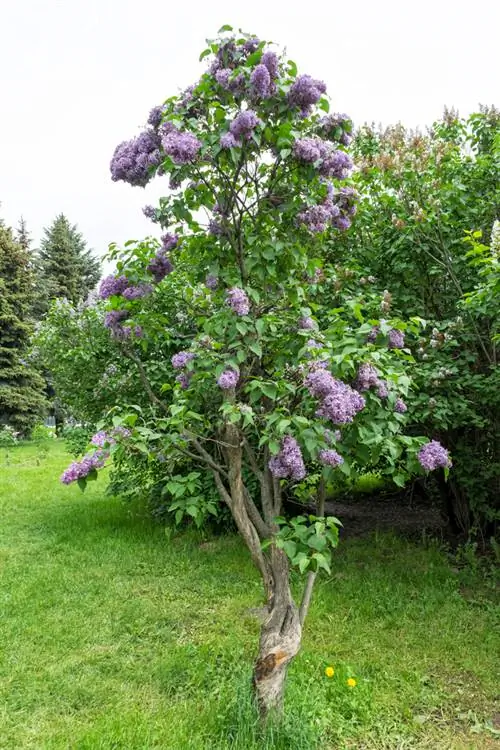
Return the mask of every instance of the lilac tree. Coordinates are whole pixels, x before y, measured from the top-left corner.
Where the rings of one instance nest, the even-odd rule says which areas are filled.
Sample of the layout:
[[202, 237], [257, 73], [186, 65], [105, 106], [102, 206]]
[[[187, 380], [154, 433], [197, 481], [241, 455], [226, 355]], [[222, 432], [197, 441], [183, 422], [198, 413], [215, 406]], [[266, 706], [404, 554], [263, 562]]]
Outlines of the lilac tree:
[[[254, 36], [225, 34], [233, 30], [225, 26], [200, 57], [211, 62], [196, 84], [151, 111], [145, 132], [116, 148], [111, 164], [112, 178], [143, 187], [155, 176], [169, 175], [169, 195], [144, 211], [164, 232], [160, 243], [152, 238], [110, 250], [118, 271], [102, 283], [101, 295], [108, 299], [107, 327], [132, 360], [153, 409], [149, 415], [126, 412], [114, 421], [133, 430], [128, 442], [140, 444], [152, 460], [193, 461], [211, 476], [262, 578], [268, 614], [263, 624], [253, 678], [261, 715], [282, 707], [287, 666], [299, 650], [303, 627], [318, 570], [330, 570], [330, 554], [338, 539], [338, 521], [324, 515], [325, 495], [338, 474], [347, 478], [367, 466], [375, 466], [403, 485], [409, 472], [422, 471], [418, 456], [426, 440], [402, 435], [410, 357], [403, 334], [418, 329], [419, 321], [380, 320], [382, 301], [348, 284], [344, 270], [321, 263], [323, 241], [348, 229], [356, 212], [357, 194], [347, 182], [353, 165], [347, 152], [353, 124], [346, 115], [330, 114], [325, 83], [297, 72], [297, 65]], [[158, 362], [164, 373], [164, 387], [154, 389], [136, 351], [168, 344], [182, 325], [185, 344], [170, 358]], [[316, 499], [316, 515], [284, 516], [285, 498]], [[423, 455], [425, 469], [450, 463], [445, 449], [430, 448]], [[157, 294], [176, 302], [178, 315], [166, 315], [149, 303]], [[94, 477], [106, 451], [123, 450], [119, 440], [103, 445], [88, 475]], [[289, 579], [292, 567], [306, 576], [297, 602]], [[82, 486], [85, 480], [80, 466], [73, 471]]]

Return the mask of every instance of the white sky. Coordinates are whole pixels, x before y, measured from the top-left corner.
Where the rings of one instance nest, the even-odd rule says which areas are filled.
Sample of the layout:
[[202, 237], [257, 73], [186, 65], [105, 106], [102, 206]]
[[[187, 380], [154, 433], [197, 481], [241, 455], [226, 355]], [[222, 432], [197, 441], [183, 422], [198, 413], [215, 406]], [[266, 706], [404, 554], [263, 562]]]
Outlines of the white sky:
[[499, 104], [500, 79], [499, 34], [500, 6], [492, 0], [351, 0], [286, 0], [211, 1], [143, 0], [0, 0], [0, 216], [9, 224], [16, 224], [23, 213], [36, 242], [57, 213], [64, 212], [80, 229], [93, 249], [102, 256], [111, 240], [119, 243], [155, 232], [152, 224], [142, 216], [141, 207], [156, 200], [166, 189], [166, 178], [156, 180], [145, 190], [110, 181], [108, 164], [116, 144], [137, 134], [151, 107], [195, 81], [205, 66], [197, 62], [206, 37], [213, 37], [224, 22], [285, 46], [301, 71], [326, 80], [334, 111], [348, 112], [357, 124], [367, 121], [389, 123], [399, 121], [411, 126], [429, 124], [441, 114], [444, 105], [457, 107], [463, 116], [477, 109], [478, 104]]

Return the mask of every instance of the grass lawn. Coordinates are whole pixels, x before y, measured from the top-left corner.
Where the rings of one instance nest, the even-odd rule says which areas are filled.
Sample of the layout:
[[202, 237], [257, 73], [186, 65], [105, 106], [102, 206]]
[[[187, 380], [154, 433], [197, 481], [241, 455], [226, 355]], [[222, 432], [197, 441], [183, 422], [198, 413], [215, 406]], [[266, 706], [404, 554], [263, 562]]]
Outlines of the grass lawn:
[[[498, 615], [489, 586], [471, 571], [455, 571], [436, 545], [420, 546], [385, 535], [342, 543], [335, 556], [332, 576], [321, 578], [305, 629], [303, 649], [289, 672], [285, 723], [260, 732], [250, 701], [250, 674], [260, 626], [250, 610], [260, 604], [260, 584], [246, 553], [236, 537], [204, 538], [188, 532], [169, 540], [160, 526], [150, 522], [141, 509], [104, 496], [104, 483], [92, 482], [84, 496], [76, 487], [62, 487], [57, 478], [69, 460], [60, 443], [0, 450], [0, 749], [33, 748], [37, 750], [225, 750], [303, 750], [349, 748], [383, 748], [476, 749], [500, 747], [498, 691], [500, 641]], [[326, 665], [334, 665], [335, 675], [330, 680], [323, 674]], [[357, 687], [347, 688], [346, 678], [355, 677]]]

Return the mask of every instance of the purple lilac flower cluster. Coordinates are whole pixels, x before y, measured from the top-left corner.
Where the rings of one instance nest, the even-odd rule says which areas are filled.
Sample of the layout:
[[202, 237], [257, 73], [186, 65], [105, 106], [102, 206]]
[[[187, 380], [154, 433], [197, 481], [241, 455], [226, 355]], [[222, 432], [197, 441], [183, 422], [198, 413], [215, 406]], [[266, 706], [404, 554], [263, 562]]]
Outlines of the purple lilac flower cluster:
[[331, 138], [336, 140], [346, 147], [352, 142], [352, 134], [353, 124], [351, 119], [347, 114], [336, 113], [323, 117], [320, 121], [320, 127], [327, 138]]
[[318, 162], [318, 171], [321, 176], [331, 178], [344, 179], [349, 176], [353, 166], [351, 158], [343, 151], [339, 150], [335, 150], [331, 144], [319, 138], [306, 138], [302, 139], [297, 139], [294, 144], [293, 153], [298, 160], [307, 163], [313, 164]]
[[158, 167], [161, 163], [160, 138], [154, 130], [145, 130], [139, 136], [128, 141], [123, 142], [116, 147], [110, 165], [111, 176], [113, 181], [124, 181], [134, 186], [144, 187], [153, 176], [152, 171], [154, 167]]
[[233, 287], [226, 292], [226, 302], [234, 313], [240, 316], [244, 316], [248, 314], [250, 309], [250, 302], [244, 290], [238, 287]]
[[304, 478], [306, 472], [302, 455], [300, 448], [296, 440], [291, 436], [285, 436], [282, 441], [279, 452], [271, 458], [268, 465], [272, 475], [277, 478], [289, 478], [298, 481]]
[[178, 165], [184, 165], [194, 161], [203, 144], [193, 134], [186, 132], [181, 132], [176, 129], [170, 129], [162, 138], [161, 143], [166, 154], [170, 156], [173, 162]]
[[304, 316], [300, 318], [298, 322], [298, 326], [299, 330], [312, 330], [316, 328], [316, 325], [313, 319], [309, 316]]
[[195, 354], [191, 352], [185, 351], [180, 351], [172, 356], [171, 361], [172, 365], [174, 369], [184, 369], [187, 365], [190, 362], [195, 359]]
[[154, 128], [155, 130], [158, 129], [162, 122], [162, 118], [165, 111], [165, 105], [160, 105], [162, 106], [157, 106], [151, 109], [148, 117], [147, 124]]
[[271, 82], [271, 77], [268, 68], [263, 64], [259, 64], [254, 69], [250, 79], [252, 90], [252, 94], [259, 99], [264, 99], [270, 96]]
[[106, 459], [109, 455], [109, 452], [101, 450], [97, 450], [94, 454], [88, 454], [80, 461], [75, 461], [65, 470], [61, 476], [61, 482], [68, 485], [73, 482], [86, 477], [93, 471], [103, 467]]
[[372, 326], [372, 328], [370, 332], [367, 337], [367, 342], [370, 343], [375, 343], [376, 340], [380, 332], [380, 327], [378, 326]]
[[342, 434], [341, 434], [340, 430], [336, 430], [332, 431], [327, 429], [324, 432], [324, 438], [327, 444], [331, 444], [333, 443], [340, 442], [342, 438]]
[[261, 60], [261, 64], [266, 67], [270, 75], [271, 80], [277, 79], [279, 72], [279, 62], [278, 57], [276, 53], [270, 50], [266, 50], [263, 54]]
[[449, 468], [453, 465], [448, 452], [437, 440], [432, 440], [421, 448], [417, 455], [418, 460], [421, 466], [427, 471], [431, 471], [441, 467], [444, 468]]
[[302, 75], [297, 77], [288, 94], [288, 101], [290, 106], [299, 108], [302, 117], [307, 117], [312, 110], [312, 108], [320, 99], [322, 95], [326, 93], [326, 84], [322, 81], [314, 79], [308, 75]]
[[377, 387], [379, 384], [379, 376], [375, 367], [368, 363], [363, 363], [358, 370], [356, 381], [356, 389], [361, 392], [366, 391], [373, 387]]
[[154, 222], [158, 221], [157, 220], [156, 209], [151, 205], [147, 205], [143, 207], [142, 211], [144, 216]]
[[128, 310], [112, 310], [105, 313], [104, 326], [110, 330], [112, 334], [115, 338], [123, 338], [123, 328], [122, 324], [124, 320], [128, 317]]
[[227, 390], [234, 389], [238, 382], [239, 378], [239, 373], [232, 369], [227, 369], [221, 373], [217, 380], [219, 387], [223, 390]]
[[112, 444], [116, 441], [105, 431], [101, 430], [92, 436], [91, 441], [92, 444], [102, 449], [106, 444]]
[[149, 263], [146, 269], [153, 275], [155, 282], [159, 283], [168, 275], [172, 272], [173, 268], [172, 262], [170, 260], [163, 249], [160, 249], [155, 255]]
[[406, 412], [407, 410], [407, 406], [405, 402], [401, 398], [397, 398], [395, 403], [394, 410], [396, 412], [402, 414]]
[[123, 291], [122, 296], [129, 301], [139, 299], [151, 293], [153, 288], [150, 284], [143, 283], [138, 285], [129, 286]]
[[208, 289], [212, 290], [216, 290], [218, 286], [218, 279], [216, 275], [208, 273], [205, 280], [205, 285]]
[[346, 424], [352, 422], [356, 414], [365, 407], [365, 399], [358, 392], [343, 382], [333, 377], [330, 372], [324, 369], [315, 368], [310, 371], [305, 380], [305, 385], [311, 394], [320, 400], [320, 405], [315, 415], [331, 420], [334, 424]]
[[116, 276], [114, 275], [109, 275], [102, 280], [99, 289], [99, 295], [101, 299], [107, 299], [112, 296], [121, 295], [128, 286], [129, 282], [125, 275]]
[[388, 345], [390, 349], [400, 349], [404, 348], [405, 342], [405, 337], [403, 332], [397, 329], [392, 328], [389, 332], [388, 337]]
[[[262, 123], [253, 110], [248, 109], [241, 111], [230, 124], [230, 132], [221, 138], [221, 146], [224, 148], [241, 145], [242, 139], [250, 140], [252, 135], [256, 127]], [[232, 139], [228, 137], [232, 135]]]
[[324, 464], [330, 466], [334, 468], [344, 463], [344, 459], [338, 452], [333, 449], [324, 449], [319, 452], [319, 460]]

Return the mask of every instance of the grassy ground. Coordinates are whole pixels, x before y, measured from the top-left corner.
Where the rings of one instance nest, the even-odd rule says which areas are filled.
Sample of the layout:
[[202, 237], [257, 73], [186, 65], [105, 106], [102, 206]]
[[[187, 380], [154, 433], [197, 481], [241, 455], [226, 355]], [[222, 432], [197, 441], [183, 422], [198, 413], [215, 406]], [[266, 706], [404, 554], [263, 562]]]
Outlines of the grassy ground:
[[[249, 609], [259, 605], [260, 584], [236, 537], [205, 539], [187, 533], [169, 541], [161, 527], [150, 523], [139, 509], [103, 496], [103, 483], [93, 482], [86, 494], [58, 484], [58, 475], [68, 461], [59, 443], [48, 447], [22, 446], [0, 456], [0, 748], [48, 750], [226, 750], [305, 750], [343, 748], [382, 748], [476, 749], [500, 747], [495, 694], [498, 690], [500, 642], [496, 609], [483, 584], [469, 573], [467, 600], [461, 593], [461, 579], [436, 546], [421, 547], [386, 536], [344, 542], [336, 554], [333, 577], [321, 579], [305, 633], [303, 650], [289, 672], [286, 723], [260, 732], [250, 701], [249, 679], [259, 626]], [[327, 664], [336, 667], [332, 680], [323, 675]], [[355, 677], [357, 687], [347, 688], [346, 678]]]

